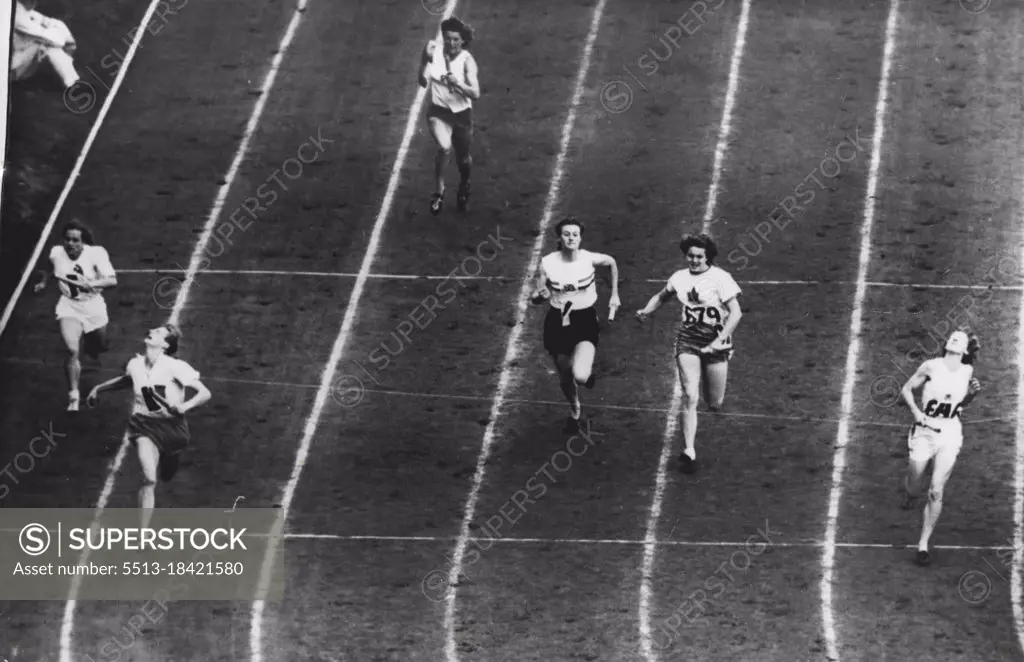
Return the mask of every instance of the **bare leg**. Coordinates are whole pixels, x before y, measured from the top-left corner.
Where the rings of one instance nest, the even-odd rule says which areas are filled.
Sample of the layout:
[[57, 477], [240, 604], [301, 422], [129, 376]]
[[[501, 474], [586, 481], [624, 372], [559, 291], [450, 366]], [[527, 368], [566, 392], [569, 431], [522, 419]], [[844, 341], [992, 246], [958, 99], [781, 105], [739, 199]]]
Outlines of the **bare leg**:
[[155, 489], [157, 481], [157, 471], [159, 464], [160, 454], [158, 448], [148, 437], [138, 437], [136, 443], [138, 457], [143, 473], [143, 484], [139, 490], [139, 503], [142, 528], [147, 528], [155, 505]]
[[435, 155], [435, 173], [436, 193], [441, 194], [445, 193], [444, 171], [448, 163], [452, 149], [452, 127], [440, 119], [432, 116], [429, 120], [430, 131], [437, 147]]
[[716, 412], [720, 410], [725, 397], [728, 373], [728, 361], [720, 361], [707, 364], [704, 371], [704, 397], [710, 411]]
[[696, 459], [695, 450], [695, 439], [697, 427], [697, 408], [699, 401], [699, 390], [701, 371], [701, 358], [692, 354], [679, 354], [676, 358], [680, 381], [683, 393], [681, 414], [684, 442], [684, 448], [683, 453], [692, 460]]
[[596, 354], [596, 349], [593, 343], [585, 341], [577, 344], [573, 355], [572, 364], [572, 374], [576, 384], [584, 384], [590, 379]]
[[927, 551], [930, 538], [941, 514], [944, 489], [954, 467], [959, 451], [959, 447], [953, 447], [939, 452], [935, 459], [931, 484], [928, 494], [928, 500], [925, 506], [923, 516], [923, 524], [918, 549]]
[[69, 393], [69, 411], [73, 406], [77, 411], [77, 403], [79, 396], [79, 388], [81, 372], [80, 355], [80, 346], [83, 333], [83, 327], [79, 321], [69, 318], [59, 320], [61, 332], [68, 354], [65, 364], [65, 369]]
[[578, 419], [581, 414], [581, 407], [578, 395], [578, 387], [573, 372], [573, 367], [569, 356], [560, 354], [555, 359], [555, 363], [559, 378], [561, 388], [571, 409], [571, 418]]

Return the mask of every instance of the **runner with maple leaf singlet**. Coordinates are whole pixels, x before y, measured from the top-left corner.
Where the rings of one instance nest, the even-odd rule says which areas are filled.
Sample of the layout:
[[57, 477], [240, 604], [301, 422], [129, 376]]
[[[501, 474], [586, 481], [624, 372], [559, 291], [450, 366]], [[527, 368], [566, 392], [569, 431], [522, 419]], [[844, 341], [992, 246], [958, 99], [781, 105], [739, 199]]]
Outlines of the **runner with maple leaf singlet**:
[[680, 455], [681, 467], [685, 473], [695, 473], [698, 467], [695, 450], [698, 405], [702, 377], [704, 398], [710, 411], [719, 411], [725, 396], [729, 361], [733, 354], [732, 336], [742, 316], [738, 297], [742, 291], [730, 274], [713, 263], [718, 251], [715, 243], [708, 234], [685, 235], [679, 245], [690, 266], [674, 273], [660, 292], [653, 296], [645, 307], [635, 314], [643, 323], [665, 302], [676, 297], [682, 305], [682, 318], [675, 338], [675, 356], [683, 394], [681, 417], [685, 446]]

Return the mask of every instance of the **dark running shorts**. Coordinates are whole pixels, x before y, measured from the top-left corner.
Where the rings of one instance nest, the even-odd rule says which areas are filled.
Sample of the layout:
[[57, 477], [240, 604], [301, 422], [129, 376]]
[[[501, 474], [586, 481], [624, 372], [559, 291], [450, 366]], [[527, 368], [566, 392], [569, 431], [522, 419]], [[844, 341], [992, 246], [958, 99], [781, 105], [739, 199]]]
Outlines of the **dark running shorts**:
[[545, 350], [553, 356], [562, 355], [573, 355], [576, 345], [582, 342], [591, 342], [596, 348], [599, 343], [600, 328], [596, 310], [592, 307], [577, 311], [570, 312], [570, 323], [567, 327], [562, 325], [562, 316], [560, 311], [551, 307], [545, 319], [543, 341]]
[[160, 457], [158, 470], [162, 481], [169, 481], [176, 473], [179, 463], [180, 453], [187, 448], [190, 442], [190, 434], [187, 421], [183, 416], [172, 418], [156, 418], [133, 414], [130, 418], [128, 424], [128, 436], [131, 443], [135, 444], [139, 437], [145, 437], [153, 441], [160, 453]]
[[717, 336], [717, 331], [713, 329], [708, 329], [703, 333], [704, 329], [696, 329], [692, 327], [680, 327], [676, 334], [674, 355], [677, 357], [682, 354], [690, 354], [698, 356], [704, 364], [718, 363], [731, 360], [733, 353], [733, 348], [704, 355], [700, 350], [710, 344]]
[[461, 151], [468, 150], [472, 143], [473, 135], [473, 125], [472, 108], [456, 113], [448, 109], [428, 102], [429, 106], [426, 115], [427, 119], [437, 118], [452, 127], [452, 141], [455, 148]]

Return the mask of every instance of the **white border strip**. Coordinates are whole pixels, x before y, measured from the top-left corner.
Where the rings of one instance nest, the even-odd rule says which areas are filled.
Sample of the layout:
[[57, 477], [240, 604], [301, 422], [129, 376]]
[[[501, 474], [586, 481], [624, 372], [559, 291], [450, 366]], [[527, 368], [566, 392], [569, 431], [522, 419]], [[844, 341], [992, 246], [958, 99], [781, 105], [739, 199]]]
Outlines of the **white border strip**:
[[[184, 305], [210, 237], [222, 209], [224, 202], [259, 123], [285, 54], [293, 38], [308, 0], [298, 0], [290, 23], [280, 43], [262, 87], [262, 93], [255, 107], [236, 155], [224, 183], [221, 187], [191, 258], [185, 283], [179, 291], [169, 321], [176, 324]], [[65, 607], [60, 636], [60, 662], [72, 662], [73, 658], [71, 651], [74, 626], [74, 617], [81, 580], [79, 575], [73, 580]], [[99, 520], [113, 490], [117, 474], [127, 454], [128, 442], [126, 434], [113, 462], [97, 503], [93, 526]], [[85, 564], [90, 554], [87, 548], [78, 563]], [[150, 11], [157, 5], [155, 1]], [[148, 15], [143, 24], [148, 22]]]
[[833, 601], [832, 583], [834, 578], [836, 541], [843, 475], [846, 464], [846, 452], [849, 442], [854, 390], [857, 378], [857, 367], [860, 353], [863, 311], [871, 252], [872, 231], [876, 213], [876, 198], [891, 68], [895, 49], [899, 0], [892, 0], [886, 28], [886, 38], [875, 114], [872, 153], [867, 188], [864, 201], [864, 221], [862, 225], [857, 282], [850, 325], [850, 342], [845, 369], [845, 379], [842, 394], [840, 421], [837, 434], [824, 549], [821, 563], [823, 571], [821, 585], [822, 618], [828, 659], [839, 660]]

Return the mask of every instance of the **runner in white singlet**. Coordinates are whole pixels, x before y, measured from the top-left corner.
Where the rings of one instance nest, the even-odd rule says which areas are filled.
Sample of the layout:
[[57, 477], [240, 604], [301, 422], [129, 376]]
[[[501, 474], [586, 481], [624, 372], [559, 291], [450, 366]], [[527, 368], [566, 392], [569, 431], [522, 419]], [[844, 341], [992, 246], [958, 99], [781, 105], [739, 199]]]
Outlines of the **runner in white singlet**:
[[559, 222], [554, 231], [559, 240], [559, 250], [546, 255], [540, 262], [532, 301], [538, 305], [550, 300], [550, 307], [544, 323], [544, 347], [552, 357], [558, 373], [562, 390], [570, 406], [570, 415], [563, 430], [569, 435], [578, 431], [581, 414], [578, 385], [593, 388], [595, 381], [593, 366], [600, 333], [600, 327], [595, 305], [598, 299], [596, 287], [596, 266], [606, 266], [610, 268], [612, 290], [609, 302], [609, 321], [613, 321], [620, 302], [618, 294], [618, 270], [616, 261], [609, 255], [587, 251], [580, 248], [584, 227], [582, 223], [571, 216]]
[[[117, 286], [117, 279], [106, 249], [95, 245], [91, 232], [77, 220], [72, 220], [63, 227], [63, 245], [54, 246], [49, 254], [54, 278], [58, 283], [61, 294], [55, 313], [68, 354], [65, 366], [69, 395], [68, 411], [79, 411], [79, 385], [81, 373], [80, 348], [91, 358], [96, 359], [107, 349], [105, 332], [108, 321], [107, 307], [101, 290]], [[32, 291], [39, 293], [46, 287], [49, 273], [42, 269]]]
[[431, 134], [438, 147], [435, 158], [435, 173], [436, 189], [431, 200], [431, 212], [436, 215], [442, 211], [445, 192], [444, 171], [454, 146], [460, 178], [457, 200], [459, 211], [465, 211], [470, 193], [470, 178], [472, 161], [470, 151], [473, 135], [472, 101], [479, 100], [481, 94], [476, 61], [468, 49], [473, 39], [472, 29], [457, 18], [452, 17], [440, 23], [441, 39], [428, 42], [423, 52], [419, 74], [419, 84], [428, 89], [427, 110], [426, 115]]
[[[200, 374], [186, 362], [175, 358], [182, 335], [175, 325], [166, 324], [149, 331], [145, 339], [146, 352], [129, 360], [122, 375], [97, 385], [88, 395], [87, 403], [91, 408], [97, 405], [100, 392], [132, 388], [134, 392], [133, 405], [127, 428], [127, 438], [135, 447], [144, 478], [139, 494], [142, 527], [147, 528], [155, 503], [155, 489], [158, 477], [166, 482], [172, 479], [178, 469], [180, 455], [190, 444], [190, 433], [186, 417], [187, 412], [207, 402], [212, 395], [200, 379]], [[186, 399], [186, 388], [197, 392], [190, 398]]]
[[[980, 389], [980, 384], [973, 376], [973, 366], [979, 347], [977, 337], [969, 337], [964, 331], [955, 331], [948, 339], [943, 357], [925, 360], [902, 388], [903, 398], [913, 413], [915, 422], [908, 436], [909, 456], [908, 470], [904, 482], [903, 508], [910, 508], [915, 498], [920, 494], [925, 470], [929, 462], [934, 462], [931, 482], [923, 516], [923, 523], [916, 558], [919, 565], [927, 565], [931, 560], [928, 544], [941, 512], [944, 488], [951, 474], [963, 443], [961, 412], [974, 398]], [[915, 402], [914, 391], [922, 388], [922, 408]]]
[[738, 300], [741, 290], [729, 273], [714, 265], [717, 249], [715, 242], [706, 234], [684, 236], [679, 246], [689, 263], [688, 267], [673, 274], [663, 289], [649, 300], [648, 305], [635, 314], [642, 323], [664, 303], [674, 298], [682, 304], [682, 314], [675, 341], [675, 357], [683, 395], [681, 415], [684, 445], [679, 457], [684, 473], [695, 473], [698, 468], [695, 447], [698, 407], [702, 379], [704, 384], [704, 397], [710, 411], [717, 412], [724, 401], [728, 371], [728, 361], [732, 358], [733, 346], [732, 335], [743, 315]]

